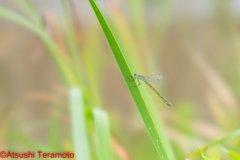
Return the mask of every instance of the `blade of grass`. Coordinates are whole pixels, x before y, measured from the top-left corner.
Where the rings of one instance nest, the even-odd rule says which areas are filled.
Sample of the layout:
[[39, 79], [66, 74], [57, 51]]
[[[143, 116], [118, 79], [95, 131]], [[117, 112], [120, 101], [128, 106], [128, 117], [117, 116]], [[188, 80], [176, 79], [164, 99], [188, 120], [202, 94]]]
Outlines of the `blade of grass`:
[[31, 23], [31, 21], [30, 21], [16, 13], [14, 13], [14, 12], [2, 7], [0, 7], [0, 16], [7, 19], [12, 21], [16, 23], [25, 27], [41, 37], [45, 37], [47, 35], [43, 33], [45, 32], [37, 26], [36, 25], [35, 23]]
[[78, 88], [72, 88], [70, 91], [69, 99], [70, 98], [71, 115], [72, 131], [73, 143], [75, 154], [76, 160], [91, 160], [89, 144], [87, 133], [86, 123], [85, 112], [83, 102], [82, 91]]
[[[207, 145], [203, 148], [201, 149], [203, 153], [204, 152], [205, 152], [209, 149], [219, 144], [222, 144], [228, 140], [236, 137], [240, 136], [240, 129], [237, 130], [229, 134], [218, 140], [212, 142]], [[194, 158], [195, 157], [199, 156], [199, 152], [195, 152], [193, 153], [192, 153], [190, 157]]]
[[205, 160], [209, 160], [208, 159], [203, 153], [202, 150], [197, 147], [199, 151], [199, 153], [203, 156], [201, 157]]
[[240, 154], [233, 151], [227, 149], [227, 148], [220, 146], [218, 146], [221, 150], [229, 156], [233, 158], [235, 160], [239, 160], [240, 158]]
[[[88, 84], [90, 84], [88, 88], [89, 93], [91, 96], [92, 97], [90, 102], [91, 104], [91, 106], [97, 106], [101, 108], [102, 108], [102, 103], [101, 94], [99, 86], [99, 77], [101, 74], [102, 69], [103, 71], [104, 64], [107, 61], [101, 61], [104, 59], [102, 55], [101, 54], [103, 52], [101, 46], [101, 42], [102, 40], [100, 34], [99, 28], [97, 25], [99, 24], [92, 26], [89, 29], [89, 30], [86, 35], [88, 35], [85, 39], [86, 45], [83, 46], [83, 55], [84, 67], [86, 70], [86, 76], [88, 80]], [[95, 53], [99, 53], [99, 54], [95, 54]]]
[[26, 13], [31, 19], [32, 20], [38, 25], [41, 27], [43, 27], [40, 17], [37, 13], [36, 11], [29, 0], [14, 0], [14, 2], [18, 3], [24, 10]]
[[112, 158], [111, 148], [110, 141], [110, 130], [109, 121], [107, 113], [103, 110], [97, 108], [93, 108], [92, 111], [92, 115], [95, 129], [97, 134], [98, 148], [98, 160], [111, 160]]
[[129, 3], [130, 8], [131, 6], [132, 19], [133, 23], [132, 24], [134, 27], [134, 31], [137, 33], [134, 33], [138, 36], [138, 40], [140, 41], [143, 40], [145, 35], [147, 35], [143, 32], [147, 31], [144, 29], [146, 28], [146, 24], [144, 23], [145, 21], [143, 17], [145, 16], [143, 15], [146, 4], [145, 5], [146, 1], [140, 0], [130, 0], [132, 1], [128, 1]]
[[146, 126], [152, 140], [159, 155], [161, 159], [165, 160], [169, 160], [169, 158], [166, 151], [161, 139], [156, 128], [152, 118], [139, 91], [138, 87], [132, 87], [136, 85], [135, 81], [132, 81], [128, 78], [132, 76], [132, 74], [120, 49], [108, 25], [102, 14], [93, 0], [89, 0], [92, 7], [104, 32], [115, 58], [120, 69], [124, 79], [131, 94], [137, 107], [144, 122]]
[[43, 149], [47, 151], [51, 151], [51, 148], [49, 148], [46, 146], [42, 144], [41, 144], [38, 142], [20, 133], [17, 133], [12, 131], [8, 131], [6, 135], [6, 137], [9, 141], [10, 140], [14, 141], [14, 143], [19, 143], [23, 144], [27, 147], [32, 149], [35, 150]]
[[66, 37], [68, 46], [70, 50], [71, 58], [72, 62], [73, 61], [75, 69], [76, 70], [79, 75], [80, 73], [78, 71], [80, 68], [79, 64], [80, 66], [79, 59], [80, 61], [78, 45], [77, 44], [77, 40], [75, 36], [74, 29], [70, 13], [72, 12], [70, 11], [68, 1], [64, 0], [61, 0], [64, 15], [65, 21], [66, 29]]
[[[54, 149], [47, 146], [43, 145], [36, 141], [32, 139], [27, 136], [23, 135], [19, 133], [13, 132], [8, 132], [7, 135], [7, 139], [14, 142], [15, 143], [19, 143], [24, 145], [30, 149], [32, 151], [42, 151], [43, 153], [46, 152], [52, 152], [53, 150]], [[46, 158], [47, 160], [51, 160], [53, 158]], [[54, 158], [57, 160], [63, 159], [61, 158]], [[38, 154], [37, 152], [36, 154]]]
[[49, 146], [55, 150], [59, 150], [61, 147], [60, 141], [61, 141], [60, 131], [59, 122], [58, 116], [56, 114], [57, 110], [58, 112], [58, 107], [56, 103], [54, 102], [52, 105], [51, 109], [52, 111], [52, 116], [50, 116], [49, 123], [50, 126], [48, 137], [49, 135], [48, 140]]
[[70, 67], [71, 66], [71, 62], [69, 61], [68, 57], [65, 57], [61, 50], [58, 48], [51, 38], [51, 37], [48, 36], [47, 32], [37, 25], [31, 22], [25, 18], [5, 8], [1, 7], [0, 8], [0, 16], [7, 19], [12, 21], [18, 24], [23, 26], [32, 31], [36, 34], [42, 39], [48, 50], [52, 58], [58, 69], [59, 70], [63, 80], [65, 83], [69, 88], [78, 84], [78, 82], [73, 72]]

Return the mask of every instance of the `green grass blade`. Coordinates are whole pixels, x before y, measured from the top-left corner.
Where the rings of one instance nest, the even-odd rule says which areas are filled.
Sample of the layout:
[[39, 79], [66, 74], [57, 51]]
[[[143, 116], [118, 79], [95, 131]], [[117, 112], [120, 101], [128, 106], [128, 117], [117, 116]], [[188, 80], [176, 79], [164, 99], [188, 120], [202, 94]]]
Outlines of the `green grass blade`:
[[49, 135], [48, 140], [48, 142], [50, 147], [57, 150], [61, 149], [61, 142], [60, 144], [61, 140], [60, 133], [59, 120], [58, 116], [55, 114], [54, 113], [58, 111], [58, 105], [54, 102], [52, 105], [51, 109], [53, 114], [52, 115], [49, 120], [49, 124], [50, 126], [48, 137]]
[[17, 133], [12, 131], [8, 131], [6, 135], [7, 140], [12, 141], [15, 143], [19, 143], [24, 145], [29, 148], [35, 150], [43, 149], [47, 151], [50, 151], [51, 149], [44, 145], [39, 143], [40, 142], [34, 141], [36, 140], [31, 139], [28, 137], [20, 133]]
[[235, 160], [239, 160], [240, 158], [240, 154], [233, 151], [227, 149], [227, 148], [220, 146], [218, 146], [221, 150]]
[[78, 88], [74, 88], [70, 90], [70, 99], [71, 115], [72, 131], [73, 143], [75, 155], [76, 160], [91, 160], [90, 153], [89, 143], [87, 134], [86, 121], [85, 114], [85, 110], [83, 104], [83, 99], [81, 90]]
[[[220, 144], [220, 145], [227, 141], [228, 140], [229, 140], [236, 137], [240, 136], [240, 129], [237, 130], [229, 134], [218, 140], [212, 142], [207, 145], [203, 148], [201, 149], [203, 153], [204, 152], [205, 152], [209, 149], [215, 146]], [[196, 152], [192, 154], [191, 157], [195, 157], [199, 155], [199, 152]]]
[[79, 83], [77, 81], [77, 80], [73, 72], [70, 67], [71, 65], [70, 61], [69, 63], [67, 56], [66, 58], [60, 49], [59, 49], [45, 30], [44, 30], [39, 26], [16, 13], [13, 12], [5, 8], [1, 7], [0, 8], [0, 17], [2, 17], [12, 21], [20, 25], [25, 27], [30, 30], [36, 34], [42, 39], [48, 50], [61, 75], [63, 80], [65, 83], [69, 88], [74, 86]]
[[146, 1], [142, 0], [132, 0], [128, 1], [131, 7], [131, 10], [134, 18], [133, 20], [134, 30], [135, 30], [137, 35], [139, 39], [142, 39], [144, 35], [147, 35], [144, 33], [146, 25], [143, 16], [144, 18], [143, 12], [144, 14], [143, 10], [146, 8], [144, 8], [146, 3]]
[[202, 156], [202, 157], [204, 160], [208, 160], [208, 158], [203, 154], [202, 150], [198, 148], [199, 152]]
[[43, 24], [42, 24], [40, 16], [38, 14], [32, 5], [32, 3], [28, 0], [14, 0], [14, 2], [18, 3], [23, 9], [26, 13], [31, 19], [33, 21], [38, 25], [41, 27], [43, 27]]
[[[8, 132], [7, 135], [7, 139], [10, 141], [15, 141], [13, 142], [17, 144], [17, 143], [22, 144], [27, 147], [32, 151], [35, 151], [36, 157], [38, 154], [37, 152], [36, 154], [36, 151], [42, 151], [43, 153], [47, 152], [46, 153], [52, 152], [54, 149], [50, 147], [43, 145], [36, 141], [30, 138], [29, 137], [19, 133], [13, 132]], [[53, 158], [44, 158], [47, 160], [51, 160]], [[57, 160], [63, 159], [61, 158], [54, 158]]]
[[228, 140], [236, 137], [240, 136], [240, 129], [237, 130], [227, 135], [220, 139], [209, 144], [202, 149], [204, 152], [209, 149], [219, 144], [222, 144]]
[[111, 148], [110, 141], [110, 132], [109, 119], [107, 113], [103, 110], [97, 108], [93, 108], [92, 111], [92, 115], [95, 129], [97, 134], [98, 148], [98, 156], [99, 156], [98, 160], [111, 160], [112, 158]]
[[1, 7], [0, 8], [0, 16], [7, 19], [19, 24], [23, 26], [32, 31], [38, 35], [42, 37], [47, 36], [43, 33], [45, 32], [39, 28], [35, 23], [31, 23], [30, 21], [15, 13], [5, 8]]
[[160, 157], [164, 160], [169, 160], [167, 153], [158, 133], [152, 118], [139, 91], [138, 87], [132, 87], [136, 85], [135, 81], [132, 81], [128, 78], [132, 76], [132, 75], [124, 57], [107, 23], [102, 14], [93, 0], [89, 0], [95, 13], [102, 28], [112, 51], [126, 83], [137, 107], [144, 122], [146, 126], [151, 138]]
[[[75, 69], [77, 72], [80, 68], [80, 61], [79, 51], [77, 43], [77, 39], [74, 32], [74, 28], [73, 23], [71, 17], [71, 12], [69, 8], [69, 4], [68, 1], [64, 0], [61, 0], [64, 16], [65, 22], [66, 38], [69, 49], [70, 50], [71, 58], [74, 64]], [[79, 74], [78, 71], [77, 73]]]

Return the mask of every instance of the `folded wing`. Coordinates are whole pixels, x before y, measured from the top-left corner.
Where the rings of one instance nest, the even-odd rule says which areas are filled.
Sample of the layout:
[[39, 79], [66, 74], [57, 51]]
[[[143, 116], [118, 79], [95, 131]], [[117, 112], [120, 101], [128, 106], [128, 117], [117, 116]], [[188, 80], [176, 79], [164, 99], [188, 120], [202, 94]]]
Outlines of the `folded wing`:
[[160, 79], [161, 79], [164, 77], [160, 74], [155, 74], [157, 75], [146, 76], [144, 77], [146, 81], [147, 80], [149, 82], [150, 82], [160, 87], [160, 81], [161, 83]]

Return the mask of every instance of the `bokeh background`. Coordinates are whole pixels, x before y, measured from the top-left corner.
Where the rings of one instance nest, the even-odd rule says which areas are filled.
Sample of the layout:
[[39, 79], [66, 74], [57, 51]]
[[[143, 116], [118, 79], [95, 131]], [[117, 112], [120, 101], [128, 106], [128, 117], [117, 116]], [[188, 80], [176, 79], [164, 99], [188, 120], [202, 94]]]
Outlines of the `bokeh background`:
[[[240, 0], [165, 0], [161, 1], [153, 0], [96, 0], [99, 5], [119, 44], [124, 55], [131, 55], [135, 61], [129, 65], [138, 67], [139, 74], [146, 75], [163, 74], [162, 88], [155, 87], [173, 105], [169, 108], [145, 83], [138, 87], [145, 88], [153, 100], [156, 107], [159, 120], [163, 125], [174, 151], [177, 160], [189, 158], [192, 153], [197, 151], [197, 147], [201, 148], [213, 141], [224, 136], [240, 127], [239, 109], [240, 83], [240, 35], [239, 31], [240, 13]], [[71, 150], [71, 123], [69, 111], [68, 92], [52, 59], [40, 38], [31, 31], [15, 23], [0, 17], [0, 113], [1, 149], [19, 151], [32, 150], [29, 146], [33, 142], [47, 147], [51, 138], [55, 138], [58, 150]], [[112, 147], [116, 159], [133, 160], [154, 160], [159, 158], [150, 137], [128, 90], [98, 21], [88, 1], [84, 0], [74, 0], [69, 2], [78, 49], [81, 74], [80, 78], [84, 87], [89, 91], [91, 106], [100, 107], [108, 113], [110, 121], [112, 143]], [[35, 10], [43, 21], [47, 31], [62, 50], [68, 50], [65, 40], [67, 29], [60, 0], [31, 0]], [[13, 0], [0, 0], [1, 7], [7, 8], [27, 18], [32, 17], [24, 12], [20, 4]], [[227, 148], [239, 153], [240, 145], [240, 138], [230, 140], [223, 144]], [[218, 153], [222, 159], [232, 159], [215, 147], [211, 151]], [[201, 159], [201, 157], [194, 157], [193, 159]], [[54, 134], [57, 129], [58, 135]]]

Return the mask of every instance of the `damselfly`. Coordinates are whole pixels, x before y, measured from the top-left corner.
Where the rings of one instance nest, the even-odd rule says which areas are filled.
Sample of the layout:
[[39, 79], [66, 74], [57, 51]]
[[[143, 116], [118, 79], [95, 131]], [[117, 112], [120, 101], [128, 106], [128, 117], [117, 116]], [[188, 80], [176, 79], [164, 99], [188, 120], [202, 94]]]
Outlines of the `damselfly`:
[[136, 72], [134, 75], [134, 80], [137, 79], [138, 81], [138, 85], [136, 86], [139, 86], [141, 84], [139, 80], [139, 79], [143, 81], [157, 93], [167, 104], [169, 106], [171, 106], [171, 103], [166, 100], [153, 86], [148, 82], [150, 82], [160, 87], [160, 79], [164, 78], [163, 77], [161, 74], [151, 75], [153, 76], [148, 76], [138, 75]]

